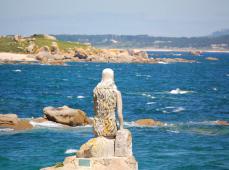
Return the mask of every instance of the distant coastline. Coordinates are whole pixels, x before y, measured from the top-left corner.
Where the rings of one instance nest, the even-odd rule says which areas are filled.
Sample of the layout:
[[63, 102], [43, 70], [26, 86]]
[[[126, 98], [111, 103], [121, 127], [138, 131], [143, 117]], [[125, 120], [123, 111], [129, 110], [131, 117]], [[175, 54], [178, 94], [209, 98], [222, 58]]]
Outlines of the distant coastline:
[[208, 52], [223, 53], [229, 53], [229, 50], [221, 50], [205, 49], [188, 49], [176, 48], [170, 49], [172, 48], [133, 48], [133, 50], [145, 51], [145, 52], [149, 51], [156, 52], [189, 52], [193, 51]]
[[85, 44], [77, 42], [62, 41], [57, 39], [54, 36], [41, 34], [35, 34], [28, 37], [24, 37], [19, 35], [7, 36], [0, 38], [0, 64], [14, 64], [19, 62], [25, 64], [38, 63], [52, 65], [63, 65], [68, 62], [87, 62], [110, 63], [145, 63], [149, 64], [168, 63], [174, 63], [178, 62], [187, 63], [191, 63], [196, 62], [195, 59], [189, 59], [172, 57], [166, 58], [156, 57], [154, 58], [148, 57], [148, 51], [157, 52], [187, 52], [194, 56], [198, 56], [205, 52], [216, 52], [229, 53], [229, 50], [217, 50], [207, 49], [185, 48], [119, 48], [97, 48], [89, 44]]

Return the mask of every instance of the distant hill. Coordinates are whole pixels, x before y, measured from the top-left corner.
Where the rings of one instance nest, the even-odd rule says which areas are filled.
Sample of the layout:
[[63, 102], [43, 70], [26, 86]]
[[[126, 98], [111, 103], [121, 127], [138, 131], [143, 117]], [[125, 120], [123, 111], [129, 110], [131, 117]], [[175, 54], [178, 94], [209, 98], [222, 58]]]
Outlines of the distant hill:
[[229, 29], [224, 29], [219, 31], [213, 32], [211, 36], [220, 36], [229, 35]]
[[146, 35], [115, 35], [109, 34], [107, 35], [55, 35], [56, 38], [60, 40], [67, 41], [74, 41], [82, 43], [89, 43], [94, 46], [96, 47], [105, 48], [189, 48], [204, 49], [227, 50], [229, 49], [229, 35], [215, 36], [192, 37], [158, 37]]

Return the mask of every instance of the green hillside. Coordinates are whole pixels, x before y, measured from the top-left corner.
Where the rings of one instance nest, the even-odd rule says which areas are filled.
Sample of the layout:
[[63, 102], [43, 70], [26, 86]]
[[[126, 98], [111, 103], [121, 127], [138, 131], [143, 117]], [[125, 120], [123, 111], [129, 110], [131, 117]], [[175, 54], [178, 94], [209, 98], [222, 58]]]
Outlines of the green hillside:
[[37, 47], [37, 49], [44, 46], [51, 46], [52, 42], [56, 42], [58, 45], [60, 50], [64, 52], [70, 49], [81, 48], [86, 48], [89, 46], [84, 44], [76, 42], [70, 42], [58, 40], [53, 40], [49, 39], [44, 36], [40, 35], [35, 35], [33, 36], [24, 38], [18, 39], [20, 40], [15, 40], [14, 36], [8, 36], [0, 37], [0, 52], [8, 52], [21, 53], [25, 53], [26, 51], [26, 47], [28, 47], [31, 42], [32, 41]]

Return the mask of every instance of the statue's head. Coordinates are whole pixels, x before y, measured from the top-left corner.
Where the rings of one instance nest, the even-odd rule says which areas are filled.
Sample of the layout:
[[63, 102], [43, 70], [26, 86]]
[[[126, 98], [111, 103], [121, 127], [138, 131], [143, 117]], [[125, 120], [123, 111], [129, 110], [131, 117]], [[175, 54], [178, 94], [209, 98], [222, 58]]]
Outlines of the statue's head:
[[106, 82], [114, 82], [114, 71], [112, 69], [108, 68], [107, 68], [103, 70], [102, 74], [102, 78], [101, 82], [105, 83]]

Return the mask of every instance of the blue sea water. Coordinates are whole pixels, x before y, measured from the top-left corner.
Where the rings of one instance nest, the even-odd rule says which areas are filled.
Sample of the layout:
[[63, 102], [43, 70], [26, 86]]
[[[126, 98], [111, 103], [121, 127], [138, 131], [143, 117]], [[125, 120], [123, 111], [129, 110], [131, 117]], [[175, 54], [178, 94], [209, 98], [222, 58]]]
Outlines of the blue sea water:
[[[47, 106], [61, 106], [66, 105], [84, 110], [89, 116], [93, 116], [92, 90], [100, 80], [101, 72], [106, 66], [114, 69], [116, 83], [123, 97], [125, 127], [131, 130], [133, 137], [133, 151], [138, 162], [140, 170], [166, 170], [229, 169], [229, 126], [220, 126], [215, 124], [215, 120], [222, 120], [229, 121], [229, 53], [205, 53], [201, 56], [190, 56], [186, 53], [162, 52], [149, 52], [151, 57], [179, 57], [198, 60], [197, 63], [151, 64], [72, 63], [65, 66], [29, 65], [0, 65], [0, 113], [16, 113], [19, 117], [28, 118], [42, 116], [42, 109]], [[0, 169], [5, 170], [11, 169], [18, 170], [33, 170], [52, 165], [63, 160], [68, 154], [64, 152], [69, 149], [78, 149], [84, 143], [93, 136], [91, 127], [63, 128], [45, 127], [37, 127], [32, 130], [20, 132], [0, 131]], [[151, 118], [168, 123], [166, 127], [135, 127], [132, 121], [143, 118]], [[204, 59], [208, 56], [217, 57], [220, 61], [209, 61]], [[174, 94], [171, 90], [181, 89], [182, 94]]]

